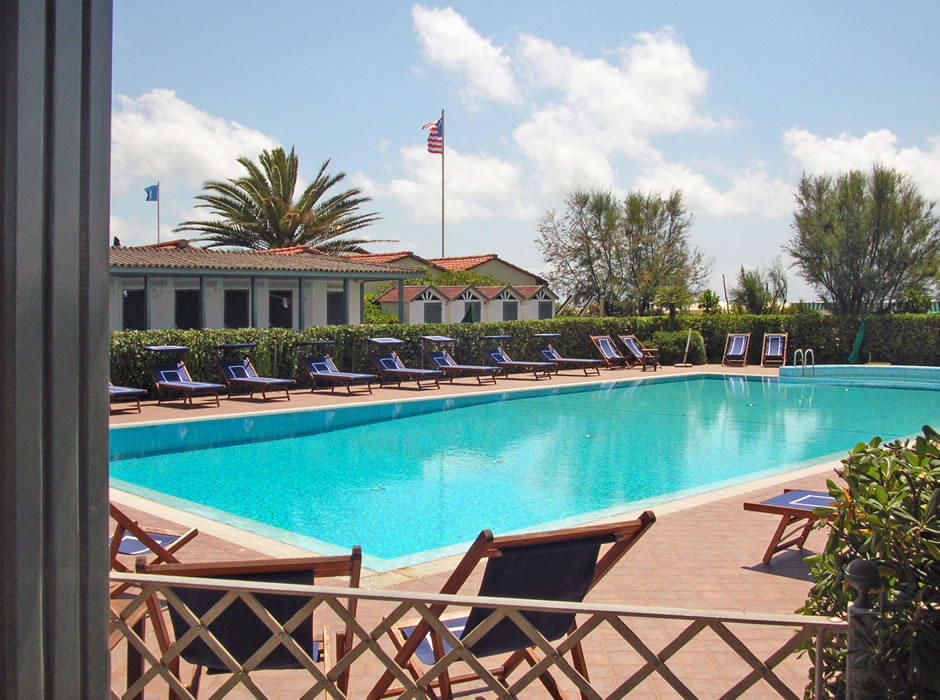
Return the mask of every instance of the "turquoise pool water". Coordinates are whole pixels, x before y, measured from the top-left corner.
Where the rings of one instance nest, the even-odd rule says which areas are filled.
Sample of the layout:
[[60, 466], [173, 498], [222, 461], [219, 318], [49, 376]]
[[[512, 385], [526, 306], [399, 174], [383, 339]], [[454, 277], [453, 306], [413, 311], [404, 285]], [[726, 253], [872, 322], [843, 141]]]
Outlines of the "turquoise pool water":
[[830, 459], [877, 434], [888, 440], [913, 434], [925, 423], [940, 425], [940, 391], [809, 384], [765, 378], [700, 376], [669, 378], [390, 404], [111, 429], [111, 477], [114, 486], [326, 554], [361, 544], [369, 566], [382, 570], [458, 551], [484, 527], [499, 533], [577, 522]]

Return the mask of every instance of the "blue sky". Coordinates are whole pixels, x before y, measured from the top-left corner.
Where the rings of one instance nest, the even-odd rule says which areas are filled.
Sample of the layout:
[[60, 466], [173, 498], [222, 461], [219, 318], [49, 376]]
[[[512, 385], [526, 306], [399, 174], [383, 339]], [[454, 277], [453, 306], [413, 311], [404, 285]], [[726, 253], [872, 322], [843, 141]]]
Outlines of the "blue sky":
[[[712, 289], [720, 292], [723, 272], [731, 287], [740, 266], [768, 267], [790, 238], [794, 187], [802, 173], [825, 173], [883, 163], [907, 172], [930, 200], [940, 200], [940, 98], [936, 33], [940, 4], [933, 2], [654, 3], [470, 2], [441, 5], [388, 2], [325, 3], [164, 0], [157, 4], [115, 2], [112, 137], [112, 231], [126, 246], [156, 241], [156, 205], [146, 202], [143, 188], [160, 180], [162, 238], [180, 221], [206, 216], [194, 207], [201, 181], [240, 175], [235, 158], [278, 145], [298, 150], [302, 178], [310, 179], [324, 160], [372, 197], [383, 220], [365, 232], [369, 237], [399, 241], [370, 245], [373, 251], [411, 250], [425, 257], [440, 256], [440, 157], [427, 153], [422, 125], [446, 111], [446, 255], [493, 253], [529, 270], [548, 271], [534, 244], [538, 220], [550, 209], [563, 210], [565, 194], [577, 188], [683, 192], [694, 217], [690, 238], [713, 262]], [[816, 296], [791, 270], [790, 301]]]

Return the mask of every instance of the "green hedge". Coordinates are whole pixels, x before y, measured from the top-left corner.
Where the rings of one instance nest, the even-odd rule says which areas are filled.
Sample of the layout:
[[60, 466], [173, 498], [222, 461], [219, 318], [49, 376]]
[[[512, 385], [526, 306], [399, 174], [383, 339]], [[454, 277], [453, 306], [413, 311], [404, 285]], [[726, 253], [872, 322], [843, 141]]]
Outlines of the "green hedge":
[[[561, 333], [552, 343], [562, 356], [596, 358], [597, 354], [589, 335], [635, 334], [646, 346], [666, 345], [661, 349], [664, 364], [680, 362], [689, 327], [694, 330], [689, 362], [721, 362], [727, 332], [752, 332], [748, 362], [759, 364], [763, 332], [789, 332], [788, 364], [795, 348], [813, 348], [817, 364], [844, 364], [850, 353], [861, 320], [867, 324], [861, 359], [913, 365], [940, 365], [940, 316], [908, 315], [840, 317], [817, 314], [785, 315], [682, 315], [672, 321], [667, 317], [562, 318], [548, 320], [466, 324], [398, 324], [310, 327], [300, 332], [284, 329], [180, 330], [127, 331], [111, 333], [111, 380], [116, 384], [150, 388], [149, 366], [154, 355], [142, 348], [147, 345], [184, 345], [191, 348], [185, 360], [195, 380], [219, 381], [213, 346], [225, 343], [258, 342], [252, 358], [260, 375], [296, 378], [302, 386], [310, 383], [297, 373], [298, 344], [306, 340], [329, 339], [337, 343], [329, 350], [342, 370], [368, 371], [370, 367], [368, 337], [394, 336], [408, 341], [399, 351], [405, 364], [421, 366], [421, 335], [447, 335], [457, 339], [451, 351], [458, 362], [480, 363], [484, 335], [513, 335], [503, 346], [514, 359], [534, 359], [534, 347], [543, 341], [532, 336], [537, 333]], [[654, 334], [675, 331], [674, 337]]]

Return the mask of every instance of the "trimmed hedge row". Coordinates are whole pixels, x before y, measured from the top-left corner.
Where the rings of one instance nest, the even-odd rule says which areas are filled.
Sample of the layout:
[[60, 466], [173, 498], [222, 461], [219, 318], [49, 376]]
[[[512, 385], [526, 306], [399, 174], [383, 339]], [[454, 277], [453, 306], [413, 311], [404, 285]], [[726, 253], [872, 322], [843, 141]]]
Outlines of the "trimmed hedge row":
[[721, 361], [728, 332], [752, 332], [748, 363], [759, 364], [763, 332], [789, 332], [788, 364], [795, 348], [813, 348], [817, 364], [844, 364], [850, 354], [861, 320], [867, 324], [860, 359], [912, 365], [940, 365], [940, 316], [908, 315], [841, 317], [816, 314], [786, 315], [719, 315], [683, 315], [672, 321], [667, 317], [558, 318], [548, 320], [466, 324], [367, 325], [311, 327], [299, 332], [285, 329], [165, 330], [115, 332], [111, 334], [111, 381], [124, 386], [151, 387], [148, 365], [156, 359], [145, 345], [185, 345], [190, 349], [185, 360], [195, 380], [219, 381], [214, 346], [226, 343], [258, 343], [251, 356], [259, 375], [296, 378], [302, 387], [310, 382], [298, 373], [298, 353], [300, 342], [331, 339], [336, 343], [329, 349], [341, 370], [370, 371], [368, 337], [394, 336], [407, 341], [398, 351], [406, 365], [421, 366], [421, 335], [445, 335], [457, 339], [450, 351], [459, 363], [481, 363], [482, 335], [512, 335], [502, 346], [514, 359], [533, 359], [535, 346], [544, 341], [533, 336], [538, 333], [561, 333], [552, 343], [562, 356], [595, 358], [597, 354], [589, 335], [635, 334], [646, 346], [660, 346], [662, 361], [668, 365], [682, 360], [688, 328], [695, 330], [688, 360], [694, 364]]

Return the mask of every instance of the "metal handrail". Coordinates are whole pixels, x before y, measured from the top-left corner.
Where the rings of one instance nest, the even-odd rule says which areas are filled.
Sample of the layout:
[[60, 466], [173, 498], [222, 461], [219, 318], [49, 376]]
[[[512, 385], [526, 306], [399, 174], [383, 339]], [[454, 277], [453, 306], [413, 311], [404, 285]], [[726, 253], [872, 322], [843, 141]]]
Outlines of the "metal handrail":
[[805, 371], [808, 363], [811, 358], [812, 377], [815, 377], [815, 360], [813, 348], [809, 348], [804, 351], [802, 348], [794, 350], [793, 363], [794, 367], [801, 366], [801, 376], [805, 376]]

